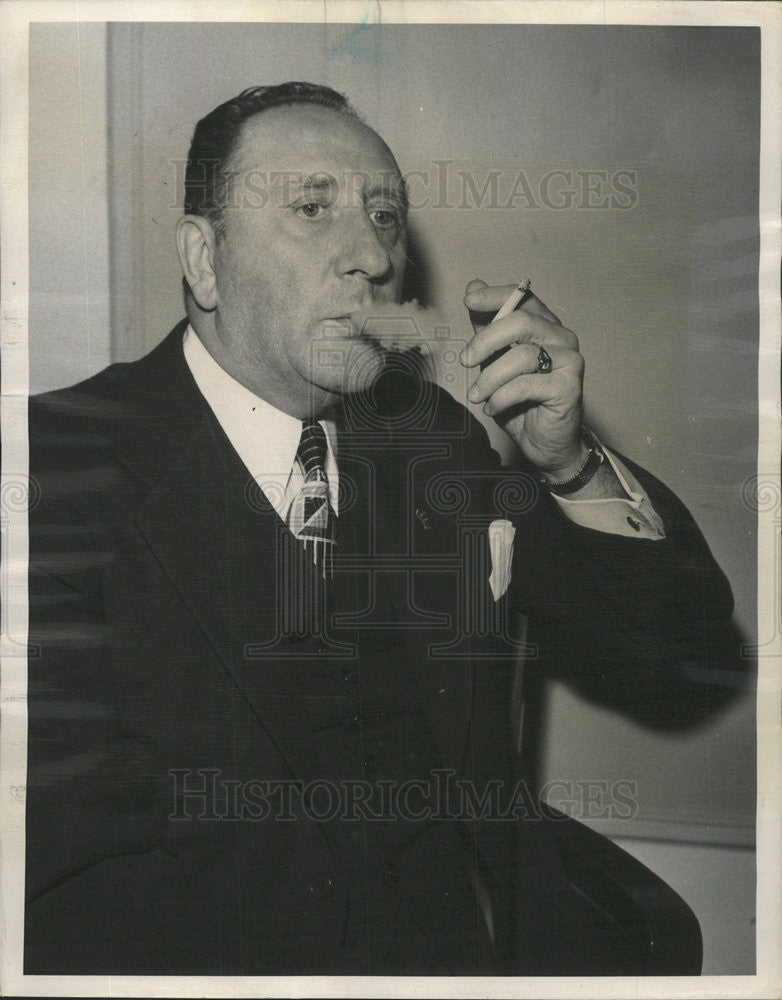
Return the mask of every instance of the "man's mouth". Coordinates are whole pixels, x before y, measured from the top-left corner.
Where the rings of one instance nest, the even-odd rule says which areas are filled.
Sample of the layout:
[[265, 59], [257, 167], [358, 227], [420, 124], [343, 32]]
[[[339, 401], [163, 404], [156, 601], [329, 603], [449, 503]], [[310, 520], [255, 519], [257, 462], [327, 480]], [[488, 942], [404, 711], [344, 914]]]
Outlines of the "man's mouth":
[[319, 322], [323, 337], [338, 340], [348, 339], [374, 345], [385, 351], [421, 351], [422, 341], [426, 338], [421, 329], [422, 318], [427, 314], [415, 303], [398, 304], [385, 303], [381, 304], [356, 306], [350, 313], [324, 318]]

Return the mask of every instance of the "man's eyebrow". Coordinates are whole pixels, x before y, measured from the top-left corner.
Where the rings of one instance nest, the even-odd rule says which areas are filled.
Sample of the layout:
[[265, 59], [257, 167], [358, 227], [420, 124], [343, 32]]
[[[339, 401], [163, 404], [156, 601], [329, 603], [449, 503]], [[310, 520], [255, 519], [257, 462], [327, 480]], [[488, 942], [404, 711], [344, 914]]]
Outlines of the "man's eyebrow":
[[389, 197], [397, 200], [406, 210], [408, 206], [408, 201], [407, 186], [403, 178], [395, 176], [388, 180], [383, 180], [369, 187], [365, 193], [365, 198], [382, 197]]
[[[399, 202], [404, 209], [408, 209], [408, 199], [407, 184], [399, 174], [393, 174], [373, 182], [361, 193], [364, 198], [385, 197], [393, 198]], [[315, 192], [320, 191], [330, 191], [339, 187], [339, 180], [332, 174], [324, 171], [305, 175], [293, 175], [287, 179], [291, 187], [301, 191]], [[357, 171], [346, 179], [355, 185], [356, 180], [362, 181], [367, 175]]]
[[292, 185], [297, 188], [309, 190], [329, 190], [335, 187], [337, 183], [335, 177], [325, 172], [293, 177], [292, 180]]

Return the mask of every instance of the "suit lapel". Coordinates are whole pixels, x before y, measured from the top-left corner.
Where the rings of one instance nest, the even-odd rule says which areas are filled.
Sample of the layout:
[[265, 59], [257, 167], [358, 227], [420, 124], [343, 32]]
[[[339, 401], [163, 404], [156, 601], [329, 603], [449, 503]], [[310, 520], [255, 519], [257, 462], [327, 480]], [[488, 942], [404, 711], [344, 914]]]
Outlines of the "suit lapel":
[[302, 699], [294, 660], [303, 654], [289, 640], [280, 622], [280, 547], [291, 537], [277, 515], [254, 484], [196, 388], [181, 352], [182, 324], [147, 358], [141, 360], [126, 381], [123, 404], [123, 419], [118, 444], [119, 457], [150, 486], [135, 516], [136, 526], [219, 661], [246, 700], [296, 778], [307, 780], [317, 768], [316, 761], [302, 748], [299, 731]]

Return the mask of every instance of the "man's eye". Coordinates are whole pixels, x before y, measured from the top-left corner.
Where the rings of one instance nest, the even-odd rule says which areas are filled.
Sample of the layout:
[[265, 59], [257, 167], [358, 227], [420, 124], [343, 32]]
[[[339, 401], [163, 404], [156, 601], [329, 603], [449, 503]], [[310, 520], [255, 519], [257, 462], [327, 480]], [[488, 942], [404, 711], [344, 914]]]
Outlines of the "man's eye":
[[374, 210], [370, 212], [370, 216], [374, 224], [380, 228], [390, 228], [399, 224], [398, 216], [395, 212], [388, 210]]
[[305, 218], [312, 219], [319, 218], [326, 210], [327, 207], [317, 202], [310, 202], [298, 206], [297, 211], [302, 214]]

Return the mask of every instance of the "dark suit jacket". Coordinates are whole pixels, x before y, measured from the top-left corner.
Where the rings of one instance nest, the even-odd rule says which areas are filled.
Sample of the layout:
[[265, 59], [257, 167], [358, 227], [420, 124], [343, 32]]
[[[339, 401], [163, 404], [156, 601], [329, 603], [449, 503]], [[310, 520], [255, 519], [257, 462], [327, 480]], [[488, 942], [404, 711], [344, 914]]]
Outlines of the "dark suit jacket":
[[[341, 510], [338, 569], [354, 602], [313, 636], [289, 620], [288, 580], [281, 568], [287, 533], [239, 460], [193, 383], [181, 353], [182, 325], [139, 363], [114, 366], [77, 387], [32, 400], [30, 415], [32, 494], [31, 527], [26, 973], [233, 974], [507, 971], [526, 974], [607, 971], [594, 927], [585, 929], [544, 818], [529, 822], [482, 821], [432, 826], [394, 869], [393, 893], [422, 942], [384, 964], [345, 956], [344, 846], [333, 822], [181, 819], [181, 791], [215, 774], [226, 780], [311, 781], [324, 776], [303, 735], [307, 706], [296, 664], [394, 657], [412, 666], [411, 695], [428, 721], [440, 766], [483, 787], [491, 779], [512, 783], [521, 773], [514, 747], [515, 675], [525, 648], [529, 684], [542, 669], [564, 675], [582, 692], [655, 725], [680, 725], [702, 718], [729, 688], [720, 683], [732, 661], [729, 588], [687, 510], [659, 482], [633, 467], [667, 526], [661, 543], [619, 538], [571, 525], [538, 490], [528, 470], [502, 471], [479, 425], [445, 393], [411, 373], [390, 374], [368, 397], [348, 399], [340, 421]], [[489, 949], [476, 928], [476, 956], [447, 945], [450, 919], [443, 859], [461, 843], [491, 892], [496, 944]], [[495, 605], [486, 586], [486, 527], [503, 513], [517, 524], [512, 589]], [[406, 941], [399, 908], [374, 937]]]

